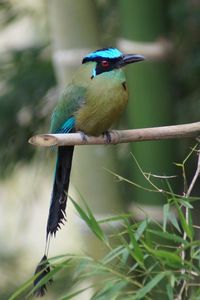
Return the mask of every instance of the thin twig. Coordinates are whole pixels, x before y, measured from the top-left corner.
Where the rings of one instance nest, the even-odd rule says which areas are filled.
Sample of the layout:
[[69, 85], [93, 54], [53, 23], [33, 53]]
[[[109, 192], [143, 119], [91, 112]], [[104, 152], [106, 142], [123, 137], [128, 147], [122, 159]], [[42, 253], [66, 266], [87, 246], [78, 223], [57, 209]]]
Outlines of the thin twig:
[[[197, 151], [198, 155], [198, 158], [197, 167], [193, 178], [187, 191], [185, 195], [185, 198], [189, 198], [196, 182], [200, 174], [200, 150]], [[177, 297], [176, 296], [176, 300], [181, 300], [182, 298], [183, 293], [186, 289], [187, 288], [187, 284], [186, 280], [183, 280], [183, 282], [181, 288]], [[188, 205], [185, 209], [185, 219], [188, 226], [189, 224], [189, 209]], [[184, 266], [185, 257], [186, 255], [184, 247], [184, 244], [183, 244], [180, 246], [184, 249], [181, 251], [181, 255], [182, 263]], [[186, 242], [187, 236], [187, 235], [185, 231], [184, 230], [183, 236], [183, 240], [185, 240]], [[186, 269], [184, 267], [181, 271], [182, 276], [183, 275], [186, 273]]]
[[197, 151], [198, 155], [198, 159], [197, 168], [194, 176], [189, 187], [187, 192], [186, 197], [189, 197], [192, 191], [197, 180], [199, 175], [200, 175], [200, 150]]
[[[174, 139], [190, 137], [197, 138], [200, 134], [200, 122], [178, 125], [167, 126], [148, 128], [137, 129], [125, 130], [114, 130], [110, 131], [111, 140], [110, 144], [114, 144], [123, 143], [145, 141], [154, 140]], [[49, 146], [80, 145], [88, 145], [107, 144], [108, 142], [105, 137], [102, 135], [98, 137], [91, 136], [87, 136], [84, 140], [82, 134], [78, 133], [70, 133], [68, 134], [43, 134], [34, 136], [29, 139], [29, 143], [40, 146]]]

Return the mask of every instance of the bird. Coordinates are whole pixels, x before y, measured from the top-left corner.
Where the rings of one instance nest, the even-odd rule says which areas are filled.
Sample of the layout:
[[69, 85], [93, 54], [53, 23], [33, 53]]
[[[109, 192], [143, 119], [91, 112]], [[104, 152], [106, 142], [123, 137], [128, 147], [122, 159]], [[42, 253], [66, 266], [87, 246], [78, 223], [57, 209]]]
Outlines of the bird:
[[[128, 101], [128, 91], [125, 73], [122, 68], [133, 63], [139, 62], [144, 60], [144, 56], [137, 54], [124, 54], [116, 48], [112, 47], [98, 49], [88, 54], [83, 58], [82, 63], [75, 73], [71, 81], [67, 86], [61, 96], [52, 114], [50, 132], [62, 134], [67, 133], [81, 132], [84, 139], [88, 135], [97, 136], [104, 134], [107, 138], [108, 144], [110, 141], [110, 135], [108, 130], [119, 118], [126, 106]], [[46, 230], [46, 240], [45, 253], [34, 273], [38, 275], [34, 283], [35, 287], [50, 270], [49, 264], [47, 258], [47, 248], [48, 241], [51, 236], [55, 236], [57, 231], [66, 220], [66, 208], [74, 146], [58, 146], [53, 187]], [[43, 296], [46, 292], [46, 283], [36, 289], [35, 296]]]

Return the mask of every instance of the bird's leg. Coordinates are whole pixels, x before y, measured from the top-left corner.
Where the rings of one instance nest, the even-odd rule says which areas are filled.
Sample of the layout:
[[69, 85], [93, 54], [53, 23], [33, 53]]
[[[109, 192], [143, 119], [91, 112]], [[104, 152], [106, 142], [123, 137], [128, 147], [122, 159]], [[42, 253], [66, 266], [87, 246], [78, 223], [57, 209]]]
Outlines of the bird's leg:
[[112, 140], [111, 137], [111, 133], [109, 131], [105, 131], [103, 134], [104, 138], [105, 137], [107, 145], [108, 144], [110, 144]]

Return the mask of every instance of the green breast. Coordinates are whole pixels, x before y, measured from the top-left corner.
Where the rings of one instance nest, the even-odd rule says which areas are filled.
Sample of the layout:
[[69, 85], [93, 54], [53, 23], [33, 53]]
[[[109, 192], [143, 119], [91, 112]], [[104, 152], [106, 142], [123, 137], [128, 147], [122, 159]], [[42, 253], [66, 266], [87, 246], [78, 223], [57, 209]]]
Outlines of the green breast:
[[76, 120], [76, 129], [85, 132], [86, 134], [98, 136], [108, 130], [114, 122], [118, 120], [127, 103], [128, 99], [128, 94], [125, 83], [125, 75], [122, 70], [118, 69], [110, 72], [106, 72], [99, 75], [92, 79], [90, 83], [87, 88], [85, 96], [85, 105], [80, 108], [75, 114]]

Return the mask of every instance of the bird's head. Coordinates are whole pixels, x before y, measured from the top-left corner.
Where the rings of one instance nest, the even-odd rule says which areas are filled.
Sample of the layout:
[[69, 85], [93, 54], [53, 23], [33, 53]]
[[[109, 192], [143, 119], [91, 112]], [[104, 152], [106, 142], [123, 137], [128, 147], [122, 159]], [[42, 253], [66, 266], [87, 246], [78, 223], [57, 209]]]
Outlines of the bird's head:
[[137, 62], [142, 61], [144, 60], [144, 56], [136, 54], [124, 54], [120, 52], [117, 48], [104, 48], [100, 49], [90, 53], [83, 58], [82, 63], [83, 64], [87, 64], [93, 62], [93, 64], [91, 78], [92, 79], [99, 75], [103, 73], [108, 72], [119, 69], [129, 64]]

